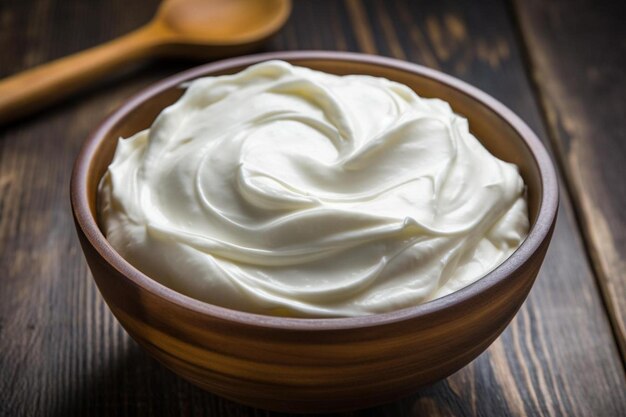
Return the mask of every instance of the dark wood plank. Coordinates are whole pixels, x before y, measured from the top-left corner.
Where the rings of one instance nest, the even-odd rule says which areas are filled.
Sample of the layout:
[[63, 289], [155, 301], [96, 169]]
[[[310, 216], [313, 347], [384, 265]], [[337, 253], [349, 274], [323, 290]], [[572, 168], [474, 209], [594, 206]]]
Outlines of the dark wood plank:
[[[119, 77], [71, 101], [0, 130], [0, 379], [0, 415], [114, 416], [214, 416], [275, 415], [244, 407], [205, 393], [170, 373], [150, 358], [129, 339], [107, 310], [89, 275], [73, 231], [67, 192], [71, 165], [83, 139], [105, 114], [139, 88], [194, 63], [158, 62], [149, 68]], [[577, 230], [566, 189], [553, 243], [535, 288], [513, 323], [486, 353], [460, 372], [398, 403], [354, 413], [361, 416], [430, 415], [624, 415], [626, 411], [626, 383], [607, 318]], [[543, 137], [547, 137], [525, 71], [509, 10], [501, 1], [462, 2], [307, 1], [298, 0], [289, 23], [266, 49], [334, 49], [375, 52], [429, 65], [461, 77], [497, 97], [523, 117]], [[0, 77], [117, 36], [147, 21], [157, 1], [123, 0], [98, 1], [4, 0], [0, 5]]]
[[622, 350], [622, 356], [626, 361], [626, 211], [626, 108], [624, 97], [626, 90], [626, 28], [626, 3], [617, 1], [559, 0], [546, 3], [539, 0], [515, 2], [535, 81], [553, 140], [587, 240], [588, 249]]

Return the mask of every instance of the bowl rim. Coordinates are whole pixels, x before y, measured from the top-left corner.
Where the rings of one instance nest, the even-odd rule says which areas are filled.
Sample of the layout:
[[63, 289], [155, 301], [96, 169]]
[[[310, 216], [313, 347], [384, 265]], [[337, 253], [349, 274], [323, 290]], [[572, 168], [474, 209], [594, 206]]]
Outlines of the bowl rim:
[[[556, 217], [558, 205], [558, 185], [555, 169], [544, 146], [531, 129], [516, 115], [504, 105], [486, 93], [456, 78], [436, 70], [408, 62], [386, 57], [359, 53], [328, 51], [284, 51], [248, 55], [217, 61], [190, 69], [164, 79], [144, 89], [127, 100], [103, 121], [90, 135], [82, 147], [75, 162], [71, 178], [70, 189], [71, 206], [76, 223], [90, 244], [106, 262], [134, 285], [158, 297], [194, 313], [248, 326], [299, 331], [325, 331], [380, 326], [406, 320], [423, 318], [468, 301], [505, 280], [509, 274], [523, 266], [549, 236]], [[89, 208], [87, 188], [87, 179], [92, 160], [107, 132], [143, 102], [168, 89], [178, 87], [185, 82], [212, 73], [238, 67], [245, 67], [262, 61], [280, 59], [288, 61], [305, 61], [316, 60], [353, 62], [384, 67], [432, 79], [471, 97], [491, 111], [517, 132], [532, 156], [539, 172], [541, 188], [540, 199], [536, 220], [519, 248], [500, 265], [475, 282], [446, 296], [422, 304], [384, 313], [352, 317], [326, 318], [301, 318], [270, 316], [231, 309], [207, 303], [180, 293], [167, 287], [139, 271], [116, 252], [105, 238]]]

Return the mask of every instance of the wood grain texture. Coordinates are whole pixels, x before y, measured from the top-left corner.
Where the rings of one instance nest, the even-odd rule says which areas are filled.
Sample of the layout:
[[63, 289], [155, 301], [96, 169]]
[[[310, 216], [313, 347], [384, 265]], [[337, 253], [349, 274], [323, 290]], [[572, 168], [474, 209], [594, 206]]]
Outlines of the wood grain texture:
[[545, 2], [535, 0], [515, 2], [531, 65], [531, 69], [555, 146], [577, 209], [600, 286], [603, 292], [623, 356], [626, 361], [626, 211], [626, 101], [623, 96], [626, 91], [626, 27], [623, 22], [626, 15], [626, 3], [611, 1], [593, 1], [586, 0]]
[[[71, 165], [82, 141], [101, 119], [128, 96], [156, 80], [196, 64], [160, 62], [138, 72], [120, 74], [81, 97], [0, 130], [0, 388], [0, 416], [265, 416], [273, 414], [239, 405], [207, 394], [164, 369], [137, 346], [114, 320], [89, 275], [74, 233], [69, 209], [68, 188]], [[439, 415], [469, 416], [476, 415], [521, 416], [525, 415], [614, 416], [626, 414], [624, 373], [599, 292], [586, 257], [567, 192], [563, 194], [554, 238], [536, 285], [514, 321], [488, 351], [456, 374], [396, 403], [356, 413], [360, 416]], [[504, 102], [530, 124], [540, 137], [547, 137], [520, 53], [508, 8], [499, 1], [464, 2], [460, 0], [431, 2], [369, 1], [361, 3], [363, 19], [377, 52], [438, 68], [471, 82]], [[41, 0], [5, 0], [0, 3], [0, 77], [117, 37], [147, 22], [157, 5], [155, 0], [63, 1]], [[367, 47], [353, 26], [353, 17], [346, 2], [298, 0], [288, 25], [266, 49], [333, 49], [357, 51]]]

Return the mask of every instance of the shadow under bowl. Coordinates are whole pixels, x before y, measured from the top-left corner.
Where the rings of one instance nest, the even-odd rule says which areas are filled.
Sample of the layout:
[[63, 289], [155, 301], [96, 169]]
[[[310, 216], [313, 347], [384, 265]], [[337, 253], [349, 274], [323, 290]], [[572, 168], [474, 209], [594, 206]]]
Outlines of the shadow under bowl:
[[[433, 70], [389, 58], [341, 52], [281, 52], [239, 57], [201, 66], [161, 81], [132, 98], [105, 120], [85, 143], [77, 159], [71, 181], [71, 201], [76, 227], [85, 256], [100, 291], [113, 313], [128, 333], [153, 356], [180, 376], [211, 392], [254, 407], [291, 412], [321, 412], [356, 409], [392, 401], [414, 392], [418, 388], [448, 376], [467, 364], [487, 348], [509, 323], [527, 296], [539, 271], [554, 228], [558, 203], [558, 188], [555, 172], [547, 152], [532, 131], [513, 113], [488, 95], [454, 78]], [[178, 293], [149, 278], [124, 260], [109, 244], [98, 226], [96, 214], [98, 184], [111, 160], [119, 137], [127, 137], [150, 126], [157, 115], [182, 95], [182, 83], [203, 76], [235, 73], [255, 63], [275, 58], [334, 74], [365, 74], [384, 77], [407, 85], [422, 96], [440, 98], [449, 102], [455, 111], [469, 119], [471, 130], [493, 155], [517, 165], [526, 184], [531, 228], [527, 239], [504, 263], [478, 281], [452, 294], [425, 304], [388, 313], [352, 318], [306, 319], [263, 316], [210, 305]]]

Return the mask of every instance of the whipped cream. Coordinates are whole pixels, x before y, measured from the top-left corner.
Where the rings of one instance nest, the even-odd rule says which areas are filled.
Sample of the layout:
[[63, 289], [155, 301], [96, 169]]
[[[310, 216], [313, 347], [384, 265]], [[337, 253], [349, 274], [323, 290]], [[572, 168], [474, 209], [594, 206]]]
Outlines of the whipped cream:
[[516, 166], [493, 157], [469, 131], [467, 119], [455, 114], [444, 100], [420, 98], [408, 87], [386, 79], [360, 75], [337, 76], [290, 65], [280, 60], [255, 65], [237, 74], [197, 79], [189, 84], [181, 99], [163, 111], [150, 128], [118, 143], [114, 158], [99, 187], [100, 221], [109, 243], [129, 262], [150, 277], [179, 292], [213, 304], [254, 313], [303, 317], [333, 317], [372, 314], [413, 306], [443, 296], [475, 282], [506, 259], [523, 242], [529, 227], [524, 185]]

